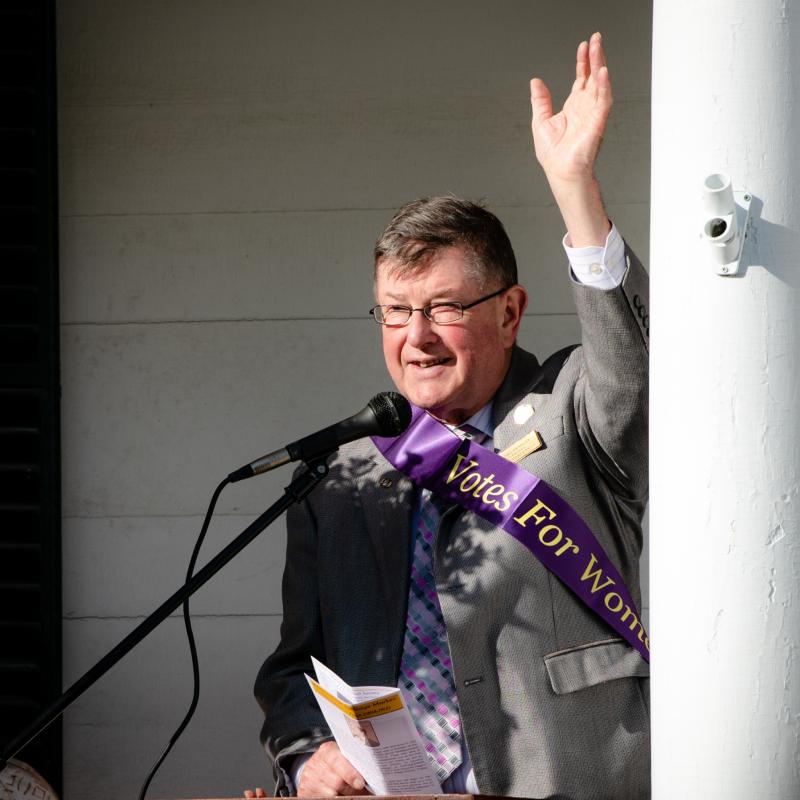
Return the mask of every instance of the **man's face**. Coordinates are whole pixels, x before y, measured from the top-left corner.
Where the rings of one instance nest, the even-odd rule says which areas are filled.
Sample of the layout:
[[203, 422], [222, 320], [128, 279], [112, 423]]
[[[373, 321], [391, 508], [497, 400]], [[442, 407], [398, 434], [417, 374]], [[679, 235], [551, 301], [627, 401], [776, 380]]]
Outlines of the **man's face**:
[[[494, 396], [506, 373], [520, 318], [527, 302], [524, 288], [517, 286], [464, 312], [463, 318], [454, 323], [441, 325], [429, 321], [421, 311], [414, 311], [407, 326], [395, 328], [382, 325], [384, 358], [390, 375], [401, 394], [413, 403], [428, 410], [437, 417], [453, 424], [462, 423], [487, 403]], [[453, 246], [440, 250], [426, 267], [410, 273], [392, 270], [393, 261], [385, 260], [379, 265], [375, 289], [378, 304], [394, 304], [420, 308], [434, 302], [457, 301], [467, 305], [501, 287], [492, 285], [482, 288], [476, 278], [470, 277], [465, 265], [466, 255], [461, 247]]]

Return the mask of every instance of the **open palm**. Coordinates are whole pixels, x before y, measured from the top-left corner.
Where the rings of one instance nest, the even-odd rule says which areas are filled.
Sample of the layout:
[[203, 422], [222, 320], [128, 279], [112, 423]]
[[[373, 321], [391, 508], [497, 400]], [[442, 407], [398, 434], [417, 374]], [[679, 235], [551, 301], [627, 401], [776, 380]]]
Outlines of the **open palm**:
[[587, 44], [584, 40], [578, 47], [576, 59], [576, 79], [561, 111], [554, 115], [551, 93], [543, 81], [537, 77], [531, 80], [532, 128], [536, 156], [551, 181], [573, 181], [593, 177], [595, 163], [612, 103], [611, 86], [600, 33], [595, 33]]

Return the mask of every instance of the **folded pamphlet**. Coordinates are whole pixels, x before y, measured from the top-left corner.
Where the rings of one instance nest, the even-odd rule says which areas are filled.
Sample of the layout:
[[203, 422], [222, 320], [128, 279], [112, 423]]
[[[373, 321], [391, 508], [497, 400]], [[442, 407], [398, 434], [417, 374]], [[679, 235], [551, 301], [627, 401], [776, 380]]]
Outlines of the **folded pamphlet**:
[[442, 789], [399, 688], [395, 687], [351, 687], [332, 671], [312, 657], [316, 678], [306, 677], [341, 752], [366, 781], [368, 789], [378, 795], [439, 794]]

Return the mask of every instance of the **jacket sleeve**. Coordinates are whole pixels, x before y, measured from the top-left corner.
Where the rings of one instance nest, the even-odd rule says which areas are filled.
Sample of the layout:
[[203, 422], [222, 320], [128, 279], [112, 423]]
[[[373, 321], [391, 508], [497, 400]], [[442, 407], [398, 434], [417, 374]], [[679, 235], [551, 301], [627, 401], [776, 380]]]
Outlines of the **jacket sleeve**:
[[287, 515], [287, 554], [282, 586], [283, 612], [280, 643], [275, 651], [263, 664], [256, 679], [254, 693], [265, 715], [260, 738], [272, 763], [276, 782], [275, 795], [297, 794], [291, 776], [292, 763], [297, 755], [315, 751], [321, 743], [332, 738], [318, 705], [309, 688], [303, 673], [313, 674], [311, 655], [325, 662], [321, 630], [317, 583], [317, 535], [316, 524], [309, 506], [305, 503], [290, 508]]
[[627, 268], [621, 285], [615, 289], [601, 290], [573, 282], [573, 288], [581, 329], [583, 359], [575, 399], [575, 414], [582, 442], [593, 462], [621, 497], [643, 501], [647, 496], [648, 410], [649, 278], [642, 265], [626, 245], [625, 255]]

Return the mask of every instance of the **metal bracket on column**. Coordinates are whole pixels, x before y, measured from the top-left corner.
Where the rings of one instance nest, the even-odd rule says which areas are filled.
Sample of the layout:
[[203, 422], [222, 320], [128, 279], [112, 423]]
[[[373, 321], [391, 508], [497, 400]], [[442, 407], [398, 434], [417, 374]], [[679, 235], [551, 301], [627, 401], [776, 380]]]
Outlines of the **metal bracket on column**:
[[704, 182], [703, 201], [706, 216], [701, 235], [710, 251], [711, 257], [715, 272], [720, 275], [730, 277], [738, 274], [740, 268], [743, 245], [747, 234], [752, 196], [746, 191], [733, 191], [730, 179], [727, 175], [716, 173], [707, 177]]

